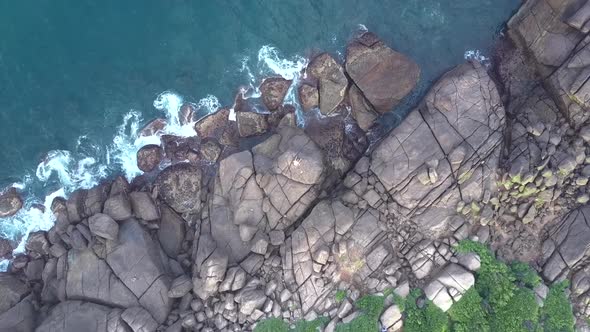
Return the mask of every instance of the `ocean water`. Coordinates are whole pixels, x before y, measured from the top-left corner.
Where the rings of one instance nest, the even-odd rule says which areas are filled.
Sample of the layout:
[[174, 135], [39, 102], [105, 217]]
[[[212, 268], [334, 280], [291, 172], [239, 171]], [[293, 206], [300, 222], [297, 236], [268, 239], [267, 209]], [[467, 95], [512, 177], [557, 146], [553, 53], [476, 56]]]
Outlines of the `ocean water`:
[[[109, 176], [121, 172], [130, 178], [139, 173], [135, 164], [135, 153], [140, 146], [158, 141], [157, 137], [139, 137], [136, 132], [153, 117], [166, 117], [175, 124], [167, 129], [170, 133], [182, 135], [190, 132], [190, 127], [181, 127], [175, 113], [182, 102], [195, 102], [203, 115], [222, 105], [230, 105], [240, 86], [257, 86], [263, 76], [274, 74], [295, 78], [309, 56], [324, 50], [343, 58], [347, 40], [364, 27], [376, 33], [391, 47], [412, 57], [422, 68], [422, 79], [408, 105], [417, 100], [437, 77], [469, 56], [484, 60], [505, 22], [521, 2], [517, 0], [260, 0], [253, 1], [223, 0], [210, 1], [184, 0], [75, 0], [0, 1], [0, 186], [16, 185], [26, 198], [26, 207], [17, 216], [0, 221], [0, 236], [18, 240], [29, 231], [49, 228], [53, 222], [50, 212], [34, 208], [35, 203], [47, 206], [56, 195], [65, 196], [77, 187], [88, 187]], [[296, 95], [290, 94], [289, 100], [296, 103]]]

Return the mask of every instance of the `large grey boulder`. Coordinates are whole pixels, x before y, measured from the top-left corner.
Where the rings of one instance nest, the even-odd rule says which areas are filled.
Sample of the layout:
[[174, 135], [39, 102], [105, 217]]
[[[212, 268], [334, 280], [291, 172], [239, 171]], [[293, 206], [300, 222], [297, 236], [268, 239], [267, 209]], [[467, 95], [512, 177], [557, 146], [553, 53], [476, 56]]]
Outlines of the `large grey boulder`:
[[130, 332], [121, 321], [121, 311], [118, 309], [114, 309], [101, 305], [88, 302], [70, 301], [60, 303], [51, 309], [47, 318], [36, 328], [35, 332], [77, 332], [81, 331], [96, 332]]
[[175, 212], [167, 206], [163, 205], [161, 208], [161, 219], [160, 226], [158, 230], [158, 239], [162, 248], [167, 255], [171, 257], [176, 257], [179, 253], [181, 249], [185, 234], [185, 221]]
[[395, 203], [391, 207], [399, 218], [409, 218], [426, 234], [436, 237], [448, 231], [446, 226], [456, 213], [457, 204], [462, 200], [468, 203], [481, 201], [485, 191], [494, 192], [496, 188], [497, 171], [503, 135], [505, 112], [495, 85], [483, 67], [476, 63], [468, 63], [451, 70], [440, 79], [425, 97], [425, 106], [411, 112], [403, 122], [390, 133], [372, 153], [370, 169], [375, 174]]
[[120, 224], [118, 242], [111, 247], [107, 254], [106, 261], [116, 275], [139, 300], [140, 304], [160, 323], [164, 322], [171, 308], [172, 303], [168, 297], [170, 281], [163, 264], [161, 252], [159, 247], [135, 219], [128, 219]]
[[0, 296], [0, 313], [6, 312], [9, 309], [21, 301], [24, 297], [30, 293], [29, 288], [21, 281], [15, 277], [11, 275], [3, 273], [0, 273], [0, 293], [3, 296]]
[[34, 331], [37, 321], [37, 315], [34, 307], [29, 298], [25, 298], [20, 302], [12, 307], [7, 311], [0, 314], [0, 332], [30, 332]]
[[112, 219], [109, 215], [100, 213], [91, 216], [88, 220], [88, 225], [90, 230], [94, 235], [102, 237], [109, 240], [117, 240], [118, 237], [119, 227], [118, 223]]
[[323, 115], [327, 115], [333, 113], [344, 99], [349, 83], [342, 67], [332, 56], [327, 53], [323, 53], [313, 59], [307, 67], [307, 73], [318, 81], [319, 93], [319, 105], [320, 111]]
[[105, 261], [99, 259], [93, 251], [89, 249], [80, 251], [73, 249], [68, 252], [66, 279], [65, 277], [66, 287], [65, 291], [68, 299], [94, 302], [117, 307], [127, 307], [139, 305], [136, 295], [132, 292], [127, 287], [112, 271]]

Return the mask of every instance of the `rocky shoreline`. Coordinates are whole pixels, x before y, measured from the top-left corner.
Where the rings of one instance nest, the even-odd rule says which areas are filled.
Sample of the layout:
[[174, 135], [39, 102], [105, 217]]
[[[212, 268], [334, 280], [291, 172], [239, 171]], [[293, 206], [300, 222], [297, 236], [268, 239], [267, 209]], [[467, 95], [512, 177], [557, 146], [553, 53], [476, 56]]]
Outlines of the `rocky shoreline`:
[[[273, 76], [262, 81], [259, 99], [248, 98], [240, 91], [232, 108], [221, 109], [196, 123], [194, 137], [162, 136], [161, 145], [146, 145], [138, 151], [138, 166], [145, 173], [129, 183], [122, 177], [53, 201], [51, 209], [57, 221], [50, 231], [30, 233], [25, 254], [14, 257], [7, 273], [0, 274], [0, 331], [251, 331], [261, 320], [274, 317], [290, 322], [327, 317], [326, 332], [361, 315], [352, 304], [364, 294], [382, 294], [389, 289], [402, 298], [413, 288], [423, 288], [426, 298], [445, 312], [473, 287], [481, 257], [457, 252], [456, 245], [467, 238], [490, 246], [502, 260], [529, 262], [544, 279], [534, 292], [542, 305], [550, 283], [567, 279], [578, 331], [588, 331], [590, 314], [590, 121], [588, 84], [590, 57], [590, 1], [528, 0], [512, 18], [492, 60], [491, 71], [477, 62], [464, 63], [443, 75], [401, 124], [374, 143], [369, 135], [381, 115], [393, 109], [416, 85], [421, 71], [412, 60], [386, 46], [374, 33], [364, 32], [350, 42], [343, 65], [327, 53], [312, 58], [300, 83]], [[403, 330], [404, 318], [398, 305], [388, 302], [380, 322], [385, 331]], [[15, 190], [0, 195], [0, 218], [16, 213], [23, 205]], [[187, 102], [179, 112], [183, 124], [193, 121], [194, 106]], [[167, 125], [158, 118], [144, 128], [143, 135], [156, 133]], [[290, 89], [296, 89], [302, 110], [284, 102]], [[11, 254], [10, 242], [0, 241], [0, 257]], [[337, 302], [335, 294], [344, 291], [344, 298]], [[296, 125], [303, 117], [306, 126]]]

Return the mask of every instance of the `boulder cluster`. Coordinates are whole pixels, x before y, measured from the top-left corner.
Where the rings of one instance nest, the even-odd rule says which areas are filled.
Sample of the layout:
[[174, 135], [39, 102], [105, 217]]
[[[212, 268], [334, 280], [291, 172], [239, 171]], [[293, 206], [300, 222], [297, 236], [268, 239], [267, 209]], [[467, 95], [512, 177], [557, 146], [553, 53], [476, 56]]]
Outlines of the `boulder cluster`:
[[[349, 43], [343, 65], [326, 52], [311, 59], [299, 83], [273, 76], [261, 82], [259, 99], [248, 98], [240, 91], [232, 108], [222, 109], [196, 122], [194, 137], [162, 136], [161, 145], [148, 145], [138, 151], [138, 165], [145, 173], [129, 183], [122, 178], [54, 200], [52, 210], [57, 222], [49, 231], [30, 233], [24, 254], [13, 257], [8, 272], [0, 275], [0, 331], [251, 331], [262, 319], [275, 317], [289, 322], [327, 317], [326, 331], [334, 331], [337, 324], [353, 321], [361, 313], [352, 305], [360, 296], [392, 289], [397, 296], [406, 297], [412, 288], [423, 288], [425, 297], [445, 312], [475, 284], [475, 273], [481, 266], [479, 255], [456, 252], [455, 245], [466, 238], [489, 245], [503, 259], [530, 262], [545, 280], [538, 288], [537, 297], [542, 304], [549, 283], [568, 278], [578, 329], [587, 332], [590, 313], [590, 122], [585, 85], [588, 81], [586, 41], [590, 26], [590, 2], [567, 0], [556, 4], [543, 0], [528, 0], [509, 22], [507, 33], [498, 46], [491, 70], [476, 62], [465, 63], [444, 74], [402, 123], [369, 147], [367, 133], [383, 113], [389, 112], [416, 86], [420, 70], [414, 62], [385, 45], [374, 33], [365, 32]], [[388, 299], [379, 323], [387, 331], [402, 331], [404, 320], [400, 307]], [[16, 213], [23, 203], [14, 190], [0, 195], [0, 212], [3, 217]], [[306, 126], [299, 127], [295, 107], [284, 102], [292, 89], [297, 94]], [[195, 105], [186, 104], [181, 108], [180, 121], [191, 123]], [[165, 121], [157, 118], [142, 131], [147, 136], [165, 127]]]

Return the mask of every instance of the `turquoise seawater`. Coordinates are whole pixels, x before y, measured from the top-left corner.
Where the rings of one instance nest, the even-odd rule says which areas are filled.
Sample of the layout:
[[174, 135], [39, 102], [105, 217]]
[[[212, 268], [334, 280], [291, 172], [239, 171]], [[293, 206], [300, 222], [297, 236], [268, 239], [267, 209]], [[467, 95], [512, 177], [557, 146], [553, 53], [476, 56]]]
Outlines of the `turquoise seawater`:
[[[486, 55], [505, 22], [521, 2], [517, 0], [220, 0], [213, 1], [165, 0], [75, 0], [6, 0], [0, 2], [0, 186], [16, 183], [27, 196], [29, 206], [36, 200], [42, 203], [46, 195], [62, 188], [65, 194], [77, 185], [88, 186], [101, 178], [130, 167], [136, 147], [134, 131], [150, 119], [165, 114], [153, 107], [153, 101], [162, 91], [172, 90], [188, 99], [210, 107], [217, 99], [221, 105], [230, 105], [240, 85], [257, 84], [262, 75], [292, 71], [300, 59], [326, 50], [337, 56], [343, 55], [347, 41], [363, 26], [376, 33], [391, 47], [410, 56], [422, 67], [422, 81], [415, 96], [424, 92], [431, 82], [451, 67], [464, 61], [465, 51], [479, 50]], [[14, 236], [30, 229], [47, 227], [51, 220], [33, 221], [36, 217], [29, 211], [0, 225], [0, 236]]]

